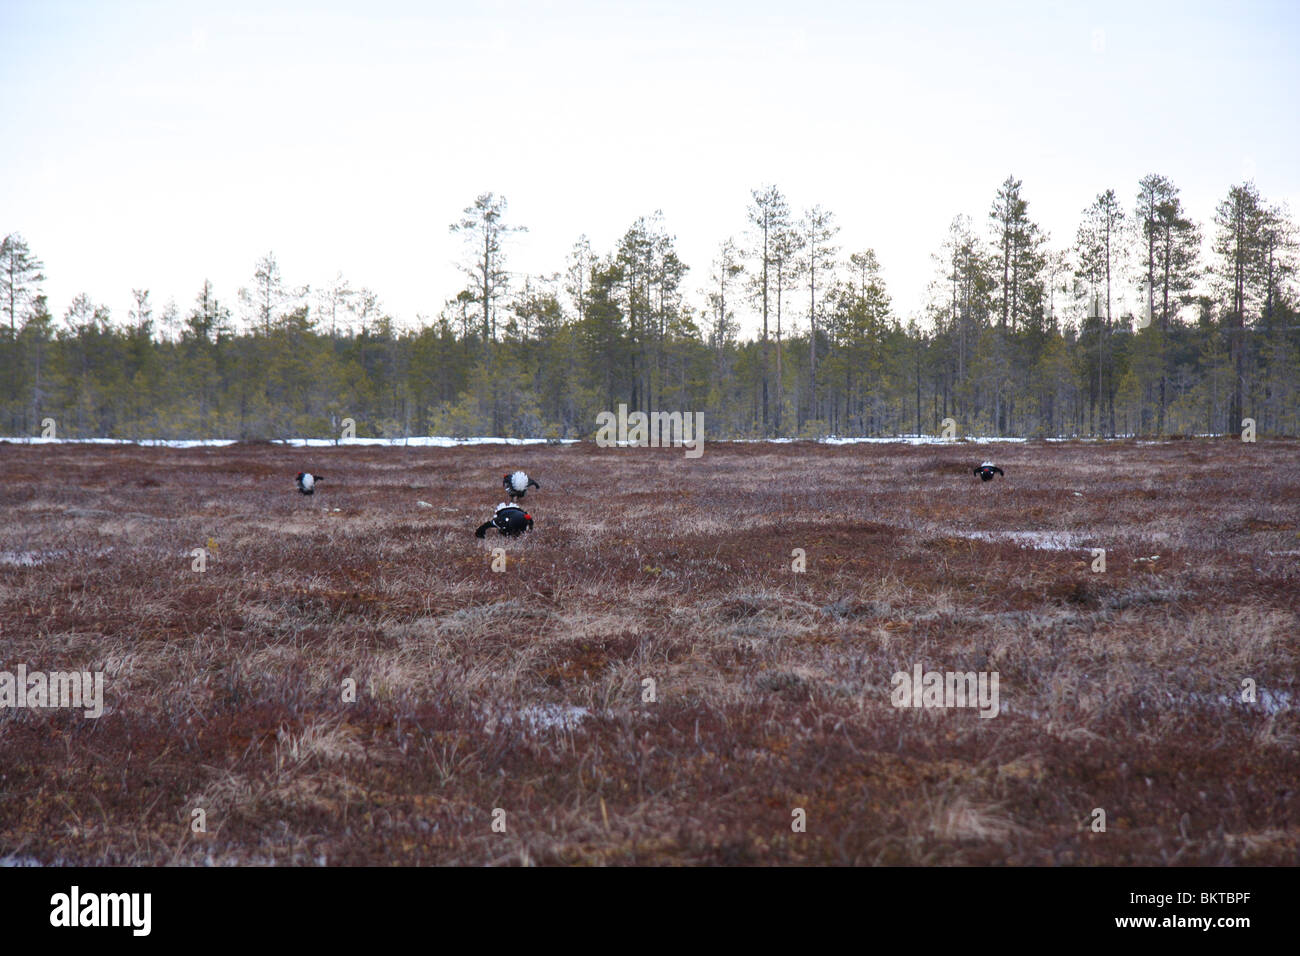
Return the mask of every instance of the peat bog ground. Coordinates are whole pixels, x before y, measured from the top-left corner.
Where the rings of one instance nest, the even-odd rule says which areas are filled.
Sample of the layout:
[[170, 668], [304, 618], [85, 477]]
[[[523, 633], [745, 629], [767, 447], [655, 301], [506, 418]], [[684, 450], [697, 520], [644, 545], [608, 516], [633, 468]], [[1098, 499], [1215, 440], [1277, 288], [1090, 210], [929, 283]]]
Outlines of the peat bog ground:
[[[711, 443], [697, 460], [676, 449], [525, 446], [295, 448], [264, 443], [189, 449], [89, 445], [0, 445], [0, 671], [103, 671], [105, 712], [96, 720], [70, 709], [0, 708], [0, 856], [49, 864], [1294, 864], [1300, 856], [1300, 442], [1219, 440], [928, 446]], [[891, 675], [920, 663], [928, 670], [999, 673], [1000, 711], [894, 708]], [[502, 497], [501, 475], [518, 467], [541, 481], [525, 500], [537, 527], [524, 541], [472, 537]], [[297, 495], [292, 478], [303, 468], [325, 476], [315, 497]], [[970, 471], [990, 454], [1007, 476], [984, 485]], [[1092, 548], [1106, 549], [1106, 571], [1094, 572]], [[791, 830], [796, 807], [806, 812], [806, 833]], [[1106, 832], [1093, 832], [1094, 809], [1106, 810]], [[1255, 703], [1241, 701], [1245, 679], [1257, 686]]]

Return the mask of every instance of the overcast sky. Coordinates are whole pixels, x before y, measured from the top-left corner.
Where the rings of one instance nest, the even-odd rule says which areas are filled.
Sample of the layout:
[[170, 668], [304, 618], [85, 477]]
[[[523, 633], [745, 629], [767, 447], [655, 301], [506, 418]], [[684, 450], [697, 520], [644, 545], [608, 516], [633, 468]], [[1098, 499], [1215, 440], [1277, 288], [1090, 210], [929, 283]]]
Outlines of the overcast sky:
[[508, 220], [530, 230], [511, 239], [509, 268], [530, 273], [557, 272], [580, 233], [607, 252], [636, 217], [660, 209], [690, 270], [686, 288], [697, 303], [720, 241], [743, 233], [751, 188], [775, 182], [797, 211], [818, 202], [837, 214], [842, 252], [876, 249], [897, 310], [905, 318], [922, 307], [937, 249], [954, 214], [969, 213], [983, 232], [996, 187], [1010, 172], [1023, 180], [1030, 213], [1061, 247], [1073, 239], [1081, 209], [1108, 186], [1131, 208], [1139, 177], [1159, 171], [1181, 187], [1187, 209], [1206, 226], [1229, 185], [1253, 178], [1264, 197], [1300, 209], [1300, 3], [800, 2], [496, 3], [87, 2], [0, 0], [0, 234], [20, 232], [45, 264], [51, 309], [60, 319], [73, 295], [84, 291], [124, 322], [132, 288], [149, 288], [159, 309], [171, 297], [187, 312], [205, 277], [233, 309], [260, 256], [274, 250], [287, 283], [324, 285], [338, 273], [377, 292], [386, 310], [405, 325], [436, 312], [461, 286], [462, 243], [447, 227], [479, 192], [492, 191], [509, 199]]

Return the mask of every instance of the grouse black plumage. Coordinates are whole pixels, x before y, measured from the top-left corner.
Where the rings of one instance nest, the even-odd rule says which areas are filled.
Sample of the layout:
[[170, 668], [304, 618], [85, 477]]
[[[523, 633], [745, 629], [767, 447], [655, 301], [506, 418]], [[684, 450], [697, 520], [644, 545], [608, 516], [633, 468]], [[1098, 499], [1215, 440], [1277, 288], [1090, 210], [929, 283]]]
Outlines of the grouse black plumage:
[[512, 501], [522, 499], [526, 494], [529, 487], [540, 489], [539, 483], [532, 479], [523, 471], [519, 470], [503, 476], [503, 486], [506, 490], [509, 497]]
[[502, 503], [497, 506], [494, 517], [477, 528], [474, 535], [479, 538], [484, 538], [488, 530], [494, 527], [504, 536], [516, 536], [532, 530], [534, 522], [530, 515], [521, 508], [512, 504]]
[[304, 495], [310, 495], [314, 494], [314, 486], [316, 483], [324, 480], [321, 476], [306, 472], [299, 472], [296, 477], [297, 486], [300, 493]]
[[989, 462], [985, 462], [974, 469], [974, 474], [986, 482], [992, 480], [995, 474], [1005, 477], [1004, 472], [999, 468]]

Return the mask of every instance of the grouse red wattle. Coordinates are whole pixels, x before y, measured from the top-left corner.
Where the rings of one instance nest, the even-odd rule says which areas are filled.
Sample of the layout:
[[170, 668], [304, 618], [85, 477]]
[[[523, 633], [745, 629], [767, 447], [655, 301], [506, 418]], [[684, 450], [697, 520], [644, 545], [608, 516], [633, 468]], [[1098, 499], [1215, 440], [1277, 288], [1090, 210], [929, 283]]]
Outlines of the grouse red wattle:
[[299, 492], [304, 495], [310, 495], [314, 494], [314, 487], [316, 483], [324, 480], [321, 476], [313, 474], [309, 472], [299, 472], [296, 477], [296, 481]]
[[529, 487], [540, 489], [539, 483], [532, 479], [521, 469], [510, 474], [503, 476], [503, 486], [506, 490], [509, 497], [512, 501], [522, 499], [526, 494]]
[[986, 482], [992, 480], [995, 474], [1005, 477], [1004, 472], [990, 462], [985, 462], [973, 470], [974, 474]]
[[532, 530], [534, 522], [530, 515], [517, 505], [505, 503], [501, 503], [496, 508], [494, 517], [477, 528], [474, 535], [479, 538], [484, 538], [488, 530], [494, 527], [504, 536], [511, 537], [519, 535]]

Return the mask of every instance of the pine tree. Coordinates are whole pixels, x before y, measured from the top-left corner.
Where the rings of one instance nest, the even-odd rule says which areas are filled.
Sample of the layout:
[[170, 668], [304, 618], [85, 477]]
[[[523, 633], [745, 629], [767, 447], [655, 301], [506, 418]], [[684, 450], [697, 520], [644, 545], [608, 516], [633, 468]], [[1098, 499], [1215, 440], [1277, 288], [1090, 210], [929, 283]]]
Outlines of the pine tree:
[[1184, 214], [1177, 189], [1172, 187], [1157, 206], [1154, 228], [1156, 235], [1154, 264], [1156, 269], [1155, 280], [1159, 296], [1159, 324], [1153, 323], [1159, 337], [1160, 382], [1158, 400], [1157, 433], [1163, 435], [1168, 401], [1170, 327], [1182, 307], [1190, 303], [1192, 292], [1199, 276], [1198, 262], [1201, 242], [1199, 228]]
[[14, 233], [6, 236], [0, 243], [0, 306], [8, 320], [10, 338], [16, 338], [20, 324], [40, 294], [40, 284], [45, 278], [42, 272], [44, 264], [32, 254], [26, 242], [21, 235]]
[[485, 347], [496, 339], [496, 304], [507, 290], [510, 274], [506, 271], [503, 239], [512, 232], [527, 231], [526, 227], [505, 225], [504, 218], [508, 201], [490, 192], [478, 195], [472, 205], [465, 208], [461, 219], [448, 227], [451, 232], [462, 234], [472, 258], [469, 264], [461, 266], [471, 281], [472, 301], [478, 304], [481, 310], [481, 323], [480, 330]]
[[1125, 216], [1114, 191], [1109, 189], [1098, 195], [1092, 204], [1084, 210], [1076, 241], [1080, 275], [1088, 284], [1091, 300], [1089, 317], [1096, 321], [1098, 348], [1097, 373], [1098, 377], [1097, 402], [1106, 399], [1109, 411], [1109, 433], [1113, 435], [1116, 431], [1114, 400], [1118, 382], [1112, 355], [1108, 364], [1107, 344], [1113, 349], [1113, 312], [1114, 286], [1127, 250], [1124, 228]]
[[1224, 317], [1229, 341], [1229, 361], [1234, 377], [1227, 413], [1227, 430], [1238, 429], [1243, 416], [1246, 375], [1246, 334], [1247, 316], [1259, 308], [1262, 288], [1265, 211], [1259, 194], [1252, 182], [1230, 187], [1228, 195], [1217, 207], [1215, 220], [1218, 230], [1213, 248], [1218, 258], [1217, 274], [1225, 307]]
[[803, 254], [801, 270], [807, 281], [809, 294], [810, 376], [811, 399], [809, 417], [813, 419], [819, 419], [817, 360], [818, 336], [818, 305], [817, 294], [820, 280], [823, 285], [830, 284], [831, 263], [839, 248], [831, 243], [840, 230], [832, 213], [818, 205], [806, 210], [800, 224], [800, 230], [803, 236]]
[[776, 296], [776, 373], [775, 433], [779, 435], [783, 434], [786, 398], [784, 364], [783, 325], [783, 310], [784, 294], [795, 289], [799, 279], [799, 257], [803, 247], [803, 236], [796, 223], [792, 222], [787, 214], [783, 220], [776, 224], [771, 245], [772, 264], [775, 270], [774, 292]]
[[751, 254], [756, 264], [751, 273], [752, 285], [751, 293], [760, 306], [762, 346], [761, 419], [764, 436], [770, 435], [771, 429], [769, 374], [770, 368], [770, 346], [769, 327], [770, 305], [776, 294], [773, 285], [775, 266], [775, 248], [779, 234], [789, 227], [789, 206], [777, 186], [770, 185], [764, 188], [750, 191], [753, 201], [747, 212], [749, 224], [753, 231], [753, 250]]

